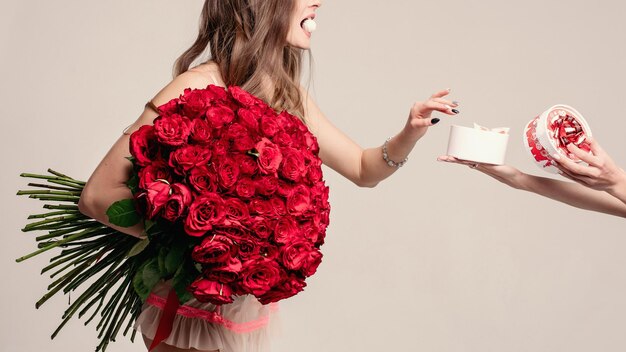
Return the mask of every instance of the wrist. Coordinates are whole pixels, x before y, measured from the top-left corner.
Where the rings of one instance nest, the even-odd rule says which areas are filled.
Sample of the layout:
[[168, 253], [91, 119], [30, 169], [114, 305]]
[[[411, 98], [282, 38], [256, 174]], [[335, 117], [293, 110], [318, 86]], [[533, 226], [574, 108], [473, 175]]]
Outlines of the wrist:
[[608, 189], [607, 188], [607, 193], [611, 194], [612, 195], [626, 203], [626, 172], [620, 168], [618, 177], [616, 182], [613, 186]]

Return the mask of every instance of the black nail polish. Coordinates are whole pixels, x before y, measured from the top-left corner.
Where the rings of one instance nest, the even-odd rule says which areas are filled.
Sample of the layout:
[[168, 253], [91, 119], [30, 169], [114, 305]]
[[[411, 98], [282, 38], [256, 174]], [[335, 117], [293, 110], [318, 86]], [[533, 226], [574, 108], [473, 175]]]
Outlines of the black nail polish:
[[459, 114], [460, 112], [460, 111], [456, 109], [454, 109], [450, 110], [455, 114]]
[[440, 123], [440, 119], [438, 118], [434, 118], [432, 119], [431, 120], [431, 124], [434, 125], [438, 123], [439, 121]]

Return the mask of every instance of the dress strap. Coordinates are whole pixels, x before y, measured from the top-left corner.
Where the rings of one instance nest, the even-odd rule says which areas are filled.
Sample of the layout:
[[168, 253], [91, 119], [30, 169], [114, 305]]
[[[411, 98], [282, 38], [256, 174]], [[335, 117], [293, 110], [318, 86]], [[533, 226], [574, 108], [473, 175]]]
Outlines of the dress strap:
[[160, 112], [157, 106], [150, 100], [145, 105], [145, 107], [157, 113], [158, 114], [160, 114]]

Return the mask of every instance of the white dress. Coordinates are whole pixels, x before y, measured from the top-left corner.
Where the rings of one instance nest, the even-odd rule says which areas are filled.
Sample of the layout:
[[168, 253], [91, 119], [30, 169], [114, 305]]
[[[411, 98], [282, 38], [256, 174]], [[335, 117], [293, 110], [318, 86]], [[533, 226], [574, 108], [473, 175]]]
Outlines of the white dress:
[[[173, 324], [172, 332], [162, 343], [184, 349], [193, 348], [202, 351], [239, 352], [269, 352], [271, 336], [275, 334], [278, 329], [277, 313], [279, 304], [273, 303], [263, 306], [252, 294], [243, 296], [234, 296], [234, 303], [218, 306], [211, 303], [203, 303], [193, 299], [180, 306], [177, 311]], [[153, 291], [146, 301], [134, 327], [149, 339], [153, 340], [171, 287], [168, 283], [163, 282], [156, 285]]]

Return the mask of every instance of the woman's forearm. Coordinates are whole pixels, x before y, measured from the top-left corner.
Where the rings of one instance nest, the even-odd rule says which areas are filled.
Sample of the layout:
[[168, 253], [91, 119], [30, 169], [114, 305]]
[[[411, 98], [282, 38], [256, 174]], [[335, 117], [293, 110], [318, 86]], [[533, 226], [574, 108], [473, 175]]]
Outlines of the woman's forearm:
[[107, 226], [129, 235], [136, 237], [143, 237], [144, 226], [142, 222], [132, 227], [120, 227], [110, 223], [106, 213], [108, 208], [114, 203], [120, 200], [132, 198], [132, 194], [129, 188], [124, 185], [114, 188], [98, 189], [98, 186], [87, 184], [80, 198], [78, 205], [79, 209], [83, 214], [88, 216]]
[[553, 179], [524, 174], [520, 181], [519, 188], [528, 191], [559, 201], [578, 208], [600, 212], [623, 217], [626, 217], [626, 203], [614, 196], [606, 192], [594, 190], [572, 182], [566, 182]]
[[[399, 168], [388, 164], [383, 157], [383, 146], [363, 150], [361, 157], [360, 185], [366, 187], [373, 187], [378, 183], [391, 175]], [[411, 151], [419, 138], [409, 135], [403, 131], [391, 139], [387, 144], [387, 153], [388, 159], [398, 163], [405, 159]]]

